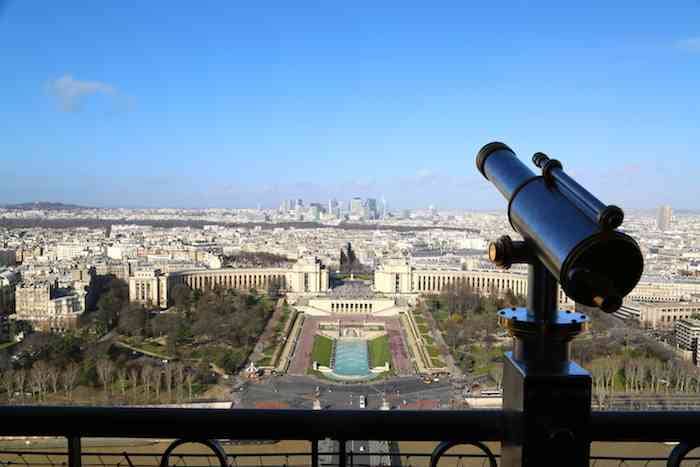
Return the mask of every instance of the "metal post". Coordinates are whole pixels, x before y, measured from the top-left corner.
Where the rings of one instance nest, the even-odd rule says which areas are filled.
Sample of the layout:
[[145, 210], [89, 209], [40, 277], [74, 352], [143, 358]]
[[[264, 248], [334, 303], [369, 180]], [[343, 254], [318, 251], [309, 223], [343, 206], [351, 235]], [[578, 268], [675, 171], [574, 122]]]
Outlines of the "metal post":
[[514, 349], [505, 355], [503, 378], [505, 429], [502, 445], [502, 466], [525, 467], [558, 464], [572, 466], [589, 466], [590, 448], [588, 428], [590, 422], [591, 376], [582, 368], [569, 360], [570, 340], [586, 326], [587, 320], [582, 314], [558, 311], [558, 292], [557, 281], [536, 257], [529, 265], [528, 310], [520, 309], [500, 310], [499, 321], [514, 336]]
[[312, 450], [311, 454], [312, 458], [312, 464], [311, 462], [312, 467], [318, 467], [319, 465], [319, 448], [318, 443], [320, 442], [316, 439], [312, 440], [311, 441], [311, 446]]
[[542, 263], [541, 261], [534, 259], [528, 268], [528, 314], [532, 314], [538, 322], [556, 322], [558, 307], [558, 285], [556, 279]]
[[69, 467], [81, 467], [82, 464], [81, 459], [81, 438], [76, 436], [72, 436], [67, 438], [68, 446], [68, 463]]
[[346, 441], [344, 440], [338, 440], [339, 444], [339, 467], [346, 467], [347, 460], [346, 457]]

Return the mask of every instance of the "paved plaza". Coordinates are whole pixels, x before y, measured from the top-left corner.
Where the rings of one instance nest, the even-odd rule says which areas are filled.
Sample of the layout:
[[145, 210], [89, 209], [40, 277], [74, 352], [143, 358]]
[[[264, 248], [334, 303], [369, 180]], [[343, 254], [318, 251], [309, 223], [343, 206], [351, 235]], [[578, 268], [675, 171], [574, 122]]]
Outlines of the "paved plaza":
[[401, 324], [398, 317], [379, 317], [364, 315], [346, 315], [312, 316], [306, 315], [304, 321], [303, 328], [291, 359], [288, 371], [289, 375], [305, 375], [311, 364], [311, 356], [314, 338], [320, 322], [335, 322], [340, 318], [344, 324], [359, 323], [380, 323], [384, 324], [389, 340], [392, 357], [392, 369], [400, 376], [410, 375], [415, 373], [413, 364], [409, 356], [401, 327]]

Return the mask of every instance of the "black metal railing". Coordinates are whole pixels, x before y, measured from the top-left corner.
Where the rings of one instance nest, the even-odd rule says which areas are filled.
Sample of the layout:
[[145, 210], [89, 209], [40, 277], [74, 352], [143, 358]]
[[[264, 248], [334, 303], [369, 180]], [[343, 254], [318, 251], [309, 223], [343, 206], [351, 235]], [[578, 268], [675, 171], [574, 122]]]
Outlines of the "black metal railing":
[[[337, 465], [341, 467], [365, 465], [371, 456], [379, 456], [372, 465], [436, 465], [439, 459], [452, 459], [460, 466], [470, 459], [486, 465], [496, 465], [498, 458], [483, 442], [497, 442], [503, 439], [505, 416], [503, 411], [495, 410], [434, 411], [312, 410], [182, 409], [64, 407], [0, 407], [0, 436], [63, 437], [68, 440], [66, 451], [0, 450], [0, 465], [40, 465], [99, 466], [176, 465], [213, 465], [247, 466], [252, 458], [257, 466], [280, 465]], [[678, 442], [670, 457], [591, 456], [591, 465], [647, 465], [651, 462], [664, 462], [672, 467], [679, 464], [700, 439], [700, 412], [593, 412], [589, 429], [589, 439], [593, 442]], [[82, 438], [127, 438], [176, 439], [163, 453], [137, 452], [82, 452]], [[227, 452], [217, 440], [305, 440], [311, 443], [310, 452], [285, 452], [244, 454]], [[347, 440], [406, 441], [442, 441], [432, 453], [352, 452], [346, 449]], [[186, 442], [202, 443], [209, 451], [204, 453], [177, 453], [174, 449]], [[453, 454], [446, 451], [459, 444], [469, 444], [481, 449], [481, 454]], [[337, 449], [319, 451], [319, 440], [335, 439]], [[559, 465], [567, 465], [564, 458]]]
[[[162, 452], [109, 452], [95, 451], [82, 454], [82, 467], [152, 467], [161, 464]], [[309, 452], [279, 452], [281, 453], [227, 454], [227, 462], [230, 467], [306, 467], [311, 465]], [[40, 467], [61, 467], [67, 465], [66, 452], [58, 451], [32, 451], [0, 450], [0, 465], [5, 466]], [[389, 460], [369, 464], [358, 461], [356, 453], [348, 452], [346, 465], [356, 467], [423, 467], [429, 465], [432, 453], [420, 452], [411, 452], [391, 455]], [[660, 456], [633, 456], [593, 455], [590, 461], [591, 466], [605, 467], [610, 466], [639, 466], [649, 467], [667, 465], [669, 458]], [[172, 465], [191, 467], [210, 467], [216, 464], [215, 455], [200, 453], [179, 453], [171, 457]], [[464, 467], [475, 466], [488, 466], [489, 461], [487, 455], [474, 453], [452, 454], [446, 453], [441, 458], [450, 464]], [[387, 457], [384, 453], [366, 452], [362, 456]], [[695, 465], [700, 464], [700, 457], [685, 457]], [[338, 465], [330, 462], [319, 462], [319, 467], [328, 467]], [[340, 452], [330, 452], [325, 455], [337, 457]], [[496, 459], [500, 459], [500, 454], [493, 454]]]

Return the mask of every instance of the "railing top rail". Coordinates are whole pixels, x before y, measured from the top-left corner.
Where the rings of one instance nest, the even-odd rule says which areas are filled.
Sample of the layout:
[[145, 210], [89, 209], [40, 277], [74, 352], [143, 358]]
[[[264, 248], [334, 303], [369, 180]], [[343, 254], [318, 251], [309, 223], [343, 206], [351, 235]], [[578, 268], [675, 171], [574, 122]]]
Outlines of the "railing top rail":
[[332, 410], [319, 411], [307, 410], [207, 409], [84, 407], [8, 406], [0, 408], [0, 436], [26, 435], [32, 436], [107, 437], [210, 439], [283, 439], [289, 440], [340, 439], [407, 440], [424, 441], [459, 439], [494, 441], [502, 439], [501, 411], [426, 411]]
[[[371, 410], [321, 410], [198, 409], [40, 406], [0, 406], [0, 436], [126, 437], [139, 438], [218, 439], [261, 439], [311, 440], [328, 438], [343, 440], [356, 439], [410, 441], [500, 441], [503, 437], [505, 412], [498, 410], [446, 410], [424, 411], [400, 410], [387, 411]], [[700, 411], [684, 412], [593, 412], [591, 419], [591, 441], [683, 441], [700, 428]]]

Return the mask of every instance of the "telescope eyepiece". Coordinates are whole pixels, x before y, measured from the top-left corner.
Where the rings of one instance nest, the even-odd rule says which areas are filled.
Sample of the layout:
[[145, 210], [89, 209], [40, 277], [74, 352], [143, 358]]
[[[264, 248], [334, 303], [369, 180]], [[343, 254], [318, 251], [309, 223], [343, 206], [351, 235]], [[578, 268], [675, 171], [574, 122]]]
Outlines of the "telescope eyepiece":
[[532, 157], [532, 161], [535, 166], [541, 169], [543, 168], [546, 163], [550, 160], [548, 156], [545, 154], [541, 152], [536, 152]]
[[603, 230], [613, 230], [621, 226], [624, 220], [624, 213], [622, 209], [617, 206], [613, 205], [608, 205], [599, 215], [598, 222]]

